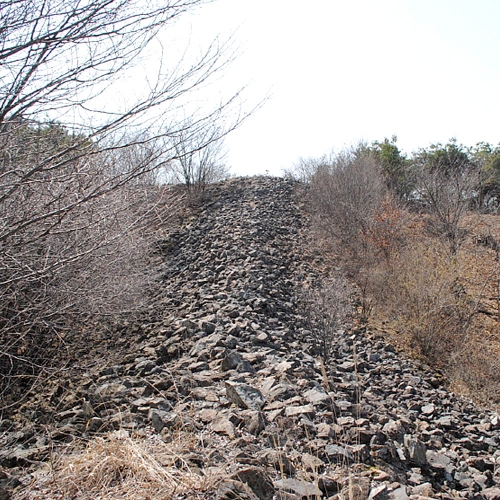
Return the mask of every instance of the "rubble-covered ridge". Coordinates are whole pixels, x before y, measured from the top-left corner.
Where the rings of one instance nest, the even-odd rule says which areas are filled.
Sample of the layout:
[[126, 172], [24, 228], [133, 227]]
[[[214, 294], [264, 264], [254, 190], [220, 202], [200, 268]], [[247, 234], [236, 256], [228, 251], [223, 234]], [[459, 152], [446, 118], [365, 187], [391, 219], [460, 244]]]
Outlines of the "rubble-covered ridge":
[[[145, 333], [136, 350], [118, 363], [88, 374], [56, 416], [51, 440], [70, 434], [90, 435], [118, 429], [139, 433], [153, 432], [167, 441], [174, 432], [189, 432], [199, 436], [200, 447], [186, 459], [199, 469], [217, 471], [224, 478], [213, 497], [220, 499], [299, 499], [344, 498], [364, 500], [442, 498], [500, 499], [500, 417], [495, 413], [483, 410], [445, 390], [437, 377], [402, 356], [384, 339], [358, 328], [342, 330], [333, 338], [333, 357], [325, 365], [315, 356], [314, 341], [303, 320], [296, 299], [303, 287], [313, 286], [322, 276], [311, 255], [312, 242], [307, 239], [307, 217], [301, 210], [300, 184], [295, 181], [266, 177], [231, 180], [209, 187], [199, 212], [161, 241], [164, 320]], [[1, 466], [9, 467], [42, 453], [51, 444], [41, 439], [19, 445], [19, 431], [3, 432], [4, 451], [0, 453]]]

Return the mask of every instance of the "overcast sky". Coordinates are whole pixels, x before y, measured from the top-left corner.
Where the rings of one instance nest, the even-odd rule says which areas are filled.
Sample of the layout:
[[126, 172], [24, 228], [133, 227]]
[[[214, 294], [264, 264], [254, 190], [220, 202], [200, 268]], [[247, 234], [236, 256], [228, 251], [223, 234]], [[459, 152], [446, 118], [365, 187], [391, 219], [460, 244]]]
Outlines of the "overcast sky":
[[229, 89], [248, 82], [246, 97], [249, 102], [257, 102], [269, 94], [266, 104], [227, 139], [228, 163], [236, 174], [249, 175], [267, 172], [277, 174], [301, 157], [319, 156], [363, 140], [372, 142], [397, 134], [399, 147], [408, 152], [452, 137], [469, 146], [481, 141], [499, 143], [500, 96], [500, 0], [282, 0], [217, 0], [189, 17], [192, 41], [202, 41], [219, 33], [224, 37], [234, 34], [241, 53], [217, 85]]

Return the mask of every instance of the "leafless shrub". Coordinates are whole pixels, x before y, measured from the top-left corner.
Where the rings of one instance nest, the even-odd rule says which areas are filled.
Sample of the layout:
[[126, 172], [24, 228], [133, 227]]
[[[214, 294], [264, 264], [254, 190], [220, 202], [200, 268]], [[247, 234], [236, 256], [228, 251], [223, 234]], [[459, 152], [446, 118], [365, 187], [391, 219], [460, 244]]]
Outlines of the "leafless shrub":
[[[144, 311], [150, 303], [155, 284], [154, 267], [151, 263], [151, 243], [182, 203], [179, 196], [163, 188], [147, 185], [126, 185], [93, 199], [75, 211], [47, 215], [46, 208], [53, 198], [58, 185], [41, 182], [35, 195], [21, 190], [15, 204], [12, 199], [9, 208], [10, 223], [4, 225], [0, 250], [0, 345], [0, 376], [3, 403], [7, 402], [6, 393], [11, 391], [15, 402], [19, 403], [19, 393], [26, 394], [25, 386], [44, 379], [44, 372], [60, 363], [66, 347], [70, 349], [73, 342], [81, 342], [82, 325], [126, 318]], [[64, 177], [57, 202], [64, 206], [79, 190], [94, 189], [93, 183], [85, 180], [86, 185], [78, 184], [78, 180], [85, 179], [84, 175], [75, 177], [70, 185]], [[43, 223], [28, 224], [37, 212], [44, 218]], [[15, 233], [9, 234], [15, 214], [19, 217], [16, 221], [19, 228]]]
[[421, 206], [430, 216], [427, 220], [427, 227], [434, 234], [444, 237], [448, 242], [451, 253], [456, 253], [464, 238], [465, 234], [460, 227], [460, 223], [465, 213], [470, 210], [477, 196], [477, 168], [470, 160], [467, 154], [453, 143], [439, 149], [428, 151], [423, 151], [415, 155], [411, 172], [415, 189], [411, 196], [413, 203]]
[[[484, 254], [470, 249], [463, 238], [469, 229], [465, 229], [464, 216], [475, 201], [478, 172], [464, 149], [453, 142], [445, 146], [437, 145], [421, 151], [406, 165], [414, 188], [405, 205], [395, 199], [385, 187], [375, 158], [361, 147], [333, 158], [332, 162], [318, 168], [311, 182], [311, 206], [318, 233], [323, 237], [322, 248], [327, 248], [333, 265], [341, 266], [355, 285], [359, 319], [367, 322], [373, 319], [375, 328], [384, 323], [384, 328], [398, 336], [398, 344], [442, 370], [461, 391], [486, 401], [489, 395], [497, 401], [499, 392], [497, 357], [498, 305], [498, 239], [491, 234], [481, 233], [473, 239], [473, 243], [492, 250], [490, 265], [481, 265]], [[492, 347], [487, 349], [484, 337], [487, 331]], [[479, 347], [478, 339], [483, 339], [484, 348]]]
[[351, 288], [348, 283], [344, 278], [339, 276], [320, 286], [314, 289], [304, 290], [300, 298], [301, 308], [307, 324], [312, 334], [315, 351], [322, 356], [325, 362], [331, 358], [334, 346], [334, 338], [342, 330], [346, 328], [348, 321], [352, 316], [352, 293]]
[[329, 165], [321, 165], [312, 178], [310, 195], [318, 226], [322, 228], [325, 232], [343, 253], [348, 252], [347, 259], [357, 259], [366, 258], [369, 247], [367, 237], [371, 232], [375, 215], [380, 212], [387, 191], [376, 159], [359, 148], [345, 151], [336, 156]]
[[[17, 384], [17, 396], [26, 394], [33, 381], [39, 380], [49, 366], [57, 364], [56, 355], [71, 337], [77, 338], [85, 319], [96, 315], [111, 316], [141, 309], [152, 276], [146, 272], [152, 227], [164, 219], [176, 201], [153, 185], [158, 172], [180, 157], [170, 139], [177, 136], [177, 146], [187, 137], [217, 122], [217, 137], [204, 138], [196, 144], [196, 152], [210, 145], [241, 123], [242, 113], [229, 118], [238, 105], [238, 92], [211, 109], [199, 110], [197, 118], [180, 119], [178, 113], [187, 95], [208, 84], [213, 75], [223, 70], [232, 58], [227, 45], [216, 40], [195, 60], [179, 60], [170, 67], [159, 66], [135, 97], [122, 102], [116, 96], [114, 87], [141, 58], [147, 59], [160, 31], [184, 13], [204, 3], [203, 0], [148, 2], [133, 0], [94, 0], [82, 3], [57, 0], [0, 1], [0, 215], [0, 388], [3, 405], [7, 393]], [[187, 146], [181, 156], [190, 154]]]
[[[143, 161], [150, 153], [135, 146], [108, 153], [80, 155], [76, 143], [82, 144], [82, 139], [73, 137], [60, 126], [49, 125], [37, 127], [19, 122], [2, 133], [4, 160], [0, 177], [0, 364], [0, 387], [3, 403], [8, 404], [6, 394], [10, 392], [14, 402], [19, 401], [20, 394], [26, 395], [31, 384], [44, 380], [44, 372], [61, 362], [60, 353], [64, 353], [70, 339], [78, 339], [84, 323], [95, 324], [99, 318], [121, 316], [145, 309], [153, 279], [149, 265], [150, 243], [160, 225], [165, 223], [179, 206], [179, 197], [164, 189], [150, 184], [140, 184], [140, 176], [132, 183], [116, 184], [116, 168], [135, 169], [134, 161]], [[85, 147], [92, 148], [91, 141]]]
[[468, 297], [461, 285], [456, 260], [451, 259], [445, 248], [436, 247], [425, 242], [416, 242], [394, 259], [392, 268], [387, 271], [388, 277], [385, 283], [386, 290], [380, 297], [380, 306], [390, 313], [396, 327], [408, 340], [409, 346], [421, 355], [442, 368], [446, 366], [451, 358], [463, 345], [470, 329], [470, 321], [476, 306], [475, 302]]
[[176, 153], [176, 158], [171, 164], [171, 177], [174, 181], [183, 182], [190, 191], [203, 191], [207, 184], [223, 180], [229, 176], [229, 169], [224, 163], [226, 154], [223, 142], [224, 132], [218, 127], [214, 125], [193, 130], [189, 128], [181, 131], [173, 138], [174, 143], [173, 147]]
[[319, 158], [301, 158], [290, 167], [283, 170], [283, 173], [285, 177], [306, 183], [310, 183], [317, 171], [323, 166], [329, 165], [331, 161], [326, 155]]

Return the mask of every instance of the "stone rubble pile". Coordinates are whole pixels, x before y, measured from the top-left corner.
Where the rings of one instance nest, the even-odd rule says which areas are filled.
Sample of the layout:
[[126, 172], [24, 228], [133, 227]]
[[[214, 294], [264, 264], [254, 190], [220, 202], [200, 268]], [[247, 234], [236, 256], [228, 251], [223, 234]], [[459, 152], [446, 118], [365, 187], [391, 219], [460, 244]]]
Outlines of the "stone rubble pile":
[[[434, 373], [399, 355], [387, 341], [360, 328], [341, 330], [333, 338], [333, 358], [324, 363], [318, 358], [315, 343], [296, 300], [303, 288], [314, 286], [322, 276], [308, 250], [306, 215], [301, 210], [298, 182], [276, 178], [233, 179], [209, 188], [201, 211], [159, 243], [163, 259], [162, 266], [164, 321], [138, 333], [137, 350], [116, 364], [88, 374], [58, 413], [52, 439], [71, 434], [91, 435], [120, 428], [132, 433], [149, 428], [166, 440], [179, 429], [200, 436], [200, 447], [189, 459], [199, 470], [216, 471], [224, 478], [210, 499], [349, 499], [366, 500], [438, 498], [500, 499], [500, 417], [448, 392]], [[7, 468], [44, 451], [48, 443], [41, 439], [35, 444], [11, 445], [20, 442], [19, 430], [4, 433], [0, 464]]]

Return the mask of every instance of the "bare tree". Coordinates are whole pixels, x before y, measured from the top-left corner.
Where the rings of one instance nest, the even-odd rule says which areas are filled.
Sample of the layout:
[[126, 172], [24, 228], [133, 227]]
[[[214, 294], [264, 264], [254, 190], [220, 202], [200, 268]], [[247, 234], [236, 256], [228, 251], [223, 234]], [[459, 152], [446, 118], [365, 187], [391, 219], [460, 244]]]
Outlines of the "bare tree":
[[430, 213], [429, 226], [432, 231], [445, 237], [448, 242], [451, 253], [456, 253], [464, 233], [460, 230], [460, 222], [465, 212], [472, 207], [478, 193], [478, 170], [463, 147], [452, 141], [448, 144], [444, 145], [439, 144], [431, 146], [428, 150], [421, 150], [414, 156], [412, 169], [415, 189], [413, 196], [416, 202], [423, 204], [425, 210]]
[[[148, 53], [161, 31], [183, 14], [203, 4], [205, 0], [84, 0], [0, 0], [0, 374], [3, 392], [17, 376], [32, 376], [46, 366], [52, 355], [49, 349], [63, 342], [63, 332], [71, 331], [71, 321], [94, 312], [105, 314], [116, 296], [122, 297], [134, 278], [144, 266], [131, 269], [132, 263], [146, 261], [147, 229], [153, 217], [160, 222], [175, 200], [163, 197], [161, 188], [144, 186], [151, 173], [178, 160], [178, 141], [211, 123], [226, 123], [218, 129], [221, 137], [241, 121], [241, 115], [229, 118], [239, 98], [238, 93], [195, 119], [175, 119], [186, 95], [206, 85], [213, 75], [223, 70], [231, 59], [227, 45], [216, 40], [194, 61], [182, 60], [168, 69], [159, 65], [154, 79], [143, 82], [143, 88], [134, 99], [123, 102], [112, 93], [115, 85]], [[137, 309], [140, 295], [135, 287], [113, 311]], [[215, 142], [214, 136], [195, 146], [198, 152]]]
[[325, 155], [319, 158], [312, 158], [314, 157], [306, 158], [301, 157], [289, 168], [282, 169], [284, 176], [293, 179], [306, 183], [310, 183], [313, 177], [318, 171], [320, 169], [332, 164], [332, 162], [335, 157], [332, 152], [332, 159]]
[[224, 179], [229, 175], [229, 171], [224, 162], [226, 154], [223, 141], [225, 133], [216, 125], [210, 125], [199, 128], [190, 127], [181, 131], [173, 137], [173, 141], [177, 159], [172, 164], [173, 173], [176, 179], [182, 181], [190, 189], [196, 188], [203, 190], [206, 184]]
[[332, 158], [329, 164], [321, 164], [312, 178], [311, 189], [311, 197], [313, 205], [318, 216], [318, 223], [339, 245], [344, 251], [348, 250], [352, 256], [359, 257], [366, 252], [369, 241], [367, 237], [372, 231], [374, 216], [380, 212], [387, 190], [378, 163], [374, 157], [366, 152], [364, 147], [361, 145], [356, 148], [345, 151]]

